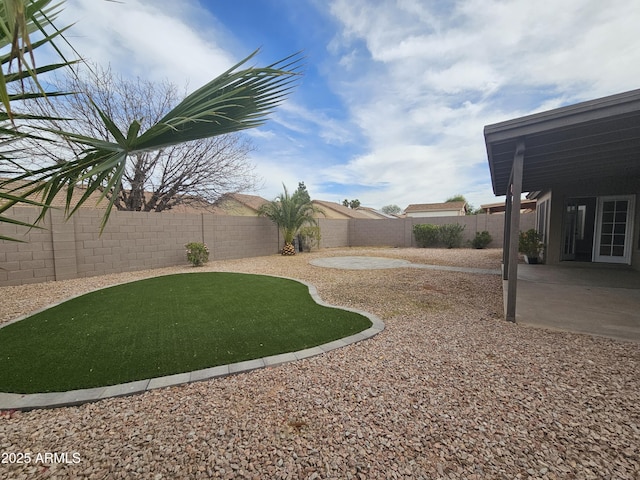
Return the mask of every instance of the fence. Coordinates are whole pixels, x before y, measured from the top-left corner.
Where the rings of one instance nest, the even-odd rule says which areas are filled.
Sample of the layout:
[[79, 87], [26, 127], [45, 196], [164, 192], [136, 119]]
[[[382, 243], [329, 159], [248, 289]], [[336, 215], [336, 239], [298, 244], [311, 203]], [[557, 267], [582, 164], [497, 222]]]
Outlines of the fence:
[[[26, 229], [12, 224], [0, 223], [0, 235], [22, 239], [24, 243], [0, 241], [0, 286], [68, 279], [186, 264], [184, 244], [201, 240], [209, 246], [211, 260], [219, 260], [276, 254], [281, 247], [281, 238], [277, 228], [267, 218], [197, 214], [149, 213], [113, 211], [103, 234], [99, 235], [99, 226], [103, 211], [88, 209], [79, 211], [66, 222], [63, 213], [57, 210], [49, 210], [40, 229]], [[320, 219], [321, 248], [357, 246], [382, 246], [405, 247], [415, 246], [412, 230], [414, 224], [423, 223], [443, 224], [458, 223], [465, 225], [465, 240], [473, 239], [476, 231], [488, 230], [494, 239], [490, 247], [502, 248], [504, 215], [485, 215], [476, 216], [392, 219], [354, 219], [346, 220]], [[38, 209], [30, 207], [14, 207], [8, 217], [28, 222], [36, 221]], [[534, 227], [535, 214], [523, 214], [521, 229], [525, 230]]]

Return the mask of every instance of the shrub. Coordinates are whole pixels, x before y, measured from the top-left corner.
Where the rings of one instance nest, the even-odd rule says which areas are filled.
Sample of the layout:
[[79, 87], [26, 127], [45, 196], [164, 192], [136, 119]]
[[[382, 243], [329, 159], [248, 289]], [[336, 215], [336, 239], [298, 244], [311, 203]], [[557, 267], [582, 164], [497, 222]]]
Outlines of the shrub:
[[475, 238], [471, 241], [472, 247], [478, 249], [482, 249], [486, 248], [488, 244], [492, 241], [492, 238], [488, 231], [484, 231], [480, 232], [476, 232]]
[[187, 260], [195, 267], [201, 266], [208, 261], [209, 257], [209, 251], [207, 246], [203, 243], [196, 242], [192, 242], [185, 245], [186, 250]]
[[300, 229], [300, 235], [302, 242], [302, 250], [306, 251], [310, 251], [314, 248], [320, 248], [321, 235], [319, 226], [305, 226]]
[[544, 246], [542, 242], [542, 235], [534, 229], [529, 230], [524, 232], [520, 232], [519, 237], [519, 252], [520, 252], [526, 255], [530, 258], [537, 258], [541, 252]]
[[439, 229], [437, 225], [429, 224], [416, 224], [413, 228], [414, 237], [418, 246], [423, 248], [427, 247], [434, 246], [438, 243], [439, 239]]
[[438, 230], [439, 234], [440, 240], [447, 248], [458, 248], [462, 243], [462, 233], [465, 228], [465, 225], [455, 224], [446, 224], [440, 226]]

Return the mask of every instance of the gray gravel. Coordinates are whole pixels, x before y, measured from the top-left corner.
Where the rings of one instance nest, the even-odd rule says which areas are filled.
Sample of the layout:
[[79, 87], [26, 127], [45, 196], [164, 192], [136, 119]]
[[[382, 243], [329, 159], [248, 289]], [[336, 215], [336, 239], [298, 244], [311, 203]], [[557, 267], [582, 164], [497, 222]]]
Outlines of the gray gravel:
[[[352, 271], [310, 266], [308, 260], [322, 256], [365, 255], [402, 259], [417, 263], [493, 269], [499, 268], [499, 250], [334, 249], [291, 257], [276, 256], [210, 263], [205, 269], [278, 274], [315, 283], [324, 300], [369, 311], [383, 318], [387, 329], [373, 339], [306, 360], [243, 374], [70, 408], [4, 413], [0, 418], [0, 452], [8, 453], [30, 452], [31, 465], [0, 464], [0, 478], [165, 478], [300, 478], [551, 479], [640, 479], [640, 348], [638, 344], [524, 327], [501, 321], [502, 302], [500, 276], [420, 269]], [[29, 286], [0, 288], [0, 318], [5, 321], [71, 295], [118, 282], [194, 269], [180, 267]], [[37, 454], [47, 453], [79, 453], [79, 463], [34, 462]]]

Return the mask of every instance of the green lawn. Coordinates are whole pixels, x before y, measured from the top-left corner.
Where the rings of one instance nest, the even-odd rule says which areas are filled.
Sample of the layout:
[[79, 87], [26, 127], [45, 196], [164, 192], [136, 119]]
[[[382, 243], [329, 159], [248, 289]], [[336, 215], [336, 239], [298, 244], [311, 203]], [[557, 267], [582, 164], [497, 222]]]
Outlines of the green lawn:
[[267, 276], [214, 272], [164, 276], [111, 287], [78, 297], [0, 329], [0, 391], [22, 393], [61, 391], [109, 385], [185, 372], [309, 348], [365, 330], [372, 325], [369, 319], [353, 312], [320, 306], [313, 301], [305, 285], [291, 280]]

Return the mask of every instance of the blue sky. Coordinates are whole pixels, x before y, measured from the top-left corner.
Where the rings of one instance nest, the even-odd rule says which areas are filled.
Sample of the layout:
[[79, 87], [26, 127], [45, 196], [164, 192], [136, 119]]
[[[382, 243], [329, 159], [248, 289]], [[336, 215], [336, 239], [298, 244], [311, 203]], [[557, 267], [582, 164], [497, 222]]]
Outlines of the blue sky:
[[69, 37], [82, 56], [101, 64], [109, 64], [121, 74], [171, 81], [192, 91], [260, 47], [257, 64], [266, 65], [302, 49], [306, 57], [305, 73], [295, 91], [264, 126], [247, 132], [256, 147], [250, 158], [265, 187], [253, 193], [271, 199], [281, 191], [283, 182], [292, 190], [303, 180], [313, 198], [334, 201], [359, 198], [363, 205], [379, 208], [385, 205], [440, 202], [455, 194], [463, 194], [474, 206], [503, 200], [492, 193], [483, 136], [483, 125], [640, 87], [640, 2], [625, 0], [474, 0], [292, 0], [69, 0], [60, 24], [76, 22]]

